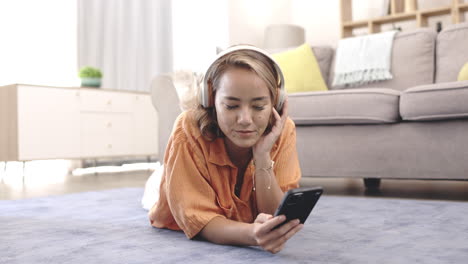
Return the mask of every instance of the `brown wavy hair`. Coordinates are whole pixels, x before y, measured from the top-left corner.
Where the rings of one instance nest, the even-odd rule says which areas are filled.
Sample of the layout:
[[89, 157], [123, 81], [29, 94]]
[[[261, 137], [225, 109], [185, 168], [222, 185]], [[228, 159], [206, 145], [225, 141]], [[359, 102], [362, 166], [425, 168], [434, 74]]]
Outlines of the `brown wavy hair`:
[[[278, 99], [278, 92], [280, 80], [277, 72], [271, 59], [264, 55], [258, 52], [250, 50], [236, 50], [217, 59], [210, 67], [204, 78], [207, 78], [207, 82], [212, 88], [212, 92], [210, 100], [214, 104], [210, 107], [204, 108], [200, 102], [195, 110], [195, 117], [197, 124], [200, 129], [201, 133], [205, 139], [212, 141], [219, 137], [224, 137], [223, 133], [220, 129], [217, 120], [216, 110], [214, 103], [217, 89], [219, 89], [220, 81], [224, 73], [230, 69], [237, 68], [249, 70], [254, 73], [262, 79], [268, 87], [272, 104], [275, 105]], [[272, 114], [270, 118], [270, 122], [264, 133], [268, 133], [271, 129], [274, 119]], [[202, 84], [199, 89], [204, 89]]]

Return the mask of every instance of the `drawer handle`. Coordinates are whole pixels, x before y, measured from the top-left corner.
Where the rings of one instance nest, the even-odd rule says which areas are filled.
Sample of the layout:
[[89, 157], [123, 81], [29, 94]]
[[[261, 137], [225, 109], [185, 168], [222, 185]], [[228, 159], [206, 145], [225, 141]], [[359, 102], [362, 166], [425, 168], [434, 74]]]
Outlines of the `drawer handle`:
[[108, 122], [107, 125], [108, 128], [111, 128], [112, 127], [112, 123], [110, 122]]
[[110, 150], [112, 148], [112, 144], [108, 144], [107, 146]]
[[107, 105], [112, 105], [112, 101], [110, 100], [108, 100]]

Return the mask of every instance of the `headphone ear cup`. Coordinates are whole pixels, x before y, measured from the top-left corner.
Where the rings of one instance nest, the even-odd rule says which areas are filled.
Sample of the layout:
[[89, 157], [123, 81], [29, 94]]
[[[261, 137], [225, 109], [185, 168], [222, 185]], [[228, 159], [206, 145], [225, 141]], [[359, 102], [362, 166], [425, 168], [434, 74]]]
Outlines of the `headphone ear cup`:
[[204, 80], [203, 85], [201, 88], [200, 95], [200, 101], [201, 105], [205, 108], [207, 108], [210, 106], [209, 97], [210, 91], [209, 93], [210, 88], [209, 90], [210, 83], [209, 85], [208, 81]]
[[280, 113], [281, 113], [286, 95], [286, 93], [284, 89], [280, 89], [279, 87], [277, 102], [275, 108], [279, 114]]

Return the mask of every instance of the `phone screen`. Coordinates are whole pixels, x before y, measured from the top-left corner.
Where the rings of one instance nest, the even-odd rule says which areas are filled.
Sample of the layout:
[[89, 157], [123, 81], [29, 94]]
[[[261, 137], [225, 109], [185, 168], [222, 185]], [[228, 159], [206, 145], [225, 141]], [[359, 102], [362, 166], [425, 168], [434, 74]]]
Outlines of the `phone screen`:
[[274, 228], [277, 228], [283, 224], [295, 219], [299, 219], [301, 223], [305, 223], [306, 220], [319, 199], [323, 191], [323, 187], [308, 187], [304, 188], [299, 188], [290, 190], [286, 192], [278, 208], [275, 213], [275, 216], [282, 215], [286, 215], [286, 221]]

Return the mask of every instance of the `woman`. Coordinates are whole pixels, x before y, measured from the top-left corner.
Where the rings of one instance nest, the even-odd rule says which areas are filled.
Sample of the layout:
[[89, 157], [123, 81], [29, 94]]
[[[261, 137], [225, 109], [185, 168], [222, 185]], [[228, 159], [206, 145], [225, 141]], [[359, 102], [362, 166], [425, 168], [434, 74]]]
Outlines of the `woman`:
[[284, 91], [284, 83], [280, 69], [272, 59], [261, 50], [250, 46], [235, 46], [222, 53], [209, 68], [205, 75], [205, 81], [201, 93], [201, 104], [196, 109], [183, 112], [177, 119], [165, 153], [164, 164], [164, 171], [160, 187], [160, 197], [149, 213], [150, 222], [155, 227], [184, 231], [188, 238], [199, 236], [214, 243], [235, 245], [258, 246], [273, 253], [279, 252], [287, 241], [303, 227], [298, 220], [293, 220], [276, 229], [277, 225], [286, 220], [284, 216], [272, 217], [285, 191], [293, 188], [297, 188], [301, 175], [296, 149], [296, 138], [294, 122], [287, 117], [287, 101], [280, 98]]

